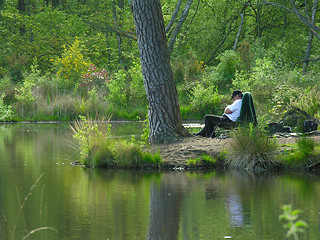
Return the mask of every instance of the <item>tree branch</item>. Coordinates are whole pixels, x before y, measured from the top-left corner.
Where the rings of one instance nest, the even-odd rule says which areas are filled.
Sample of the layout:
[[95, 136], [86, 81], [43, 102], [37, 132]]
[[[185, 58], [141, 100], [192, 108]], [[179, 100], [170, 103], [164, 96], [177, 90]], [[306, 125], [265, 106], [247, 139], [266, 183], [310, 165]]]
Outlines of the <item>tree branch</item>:
[[167, 34], [170, 30], [177, 15], [179, 11], [181, 3], [182, 3], [182, 0], [179, 0], [178, 2], [175, 10], [171, 17], [171, 18], [166, 28], [165, 27], [165, 31]]
[[115, 27], [113, 27], [109, 25], [102, 26], [96, 23], [94, 23], [87, 21], [83, 21], [86, 23], [98, 29], [106, 30], [110, 32], [115, 32], [115, 33], [120, 35], [124, 37], [131, 38], [129, 39], [137, 40], [136, 34], [132, 32], [125, 31]]
[[[290, 0], [291, 4], [291, 5], [293, 9], [290, 9], [278, 3], [272, 2], [264, 1], [265, 4], [270, 5], [276, 6], [284, 9], [290, 12], [295, 13], [298, 18], [299, 18], [301, 22], [307, 26], [313, 33], [316, 38], [320, 40], [320, 28], [318, 27], [314, 24], [310, 23], [308, 19], [300, 13], [295, 4], [293, 0]], [[315, 0], [315, 4], [317, 5], [318, 4], [318, 0]], [[319, 31], [319, 35], [318, 33]]]
[[173, 34], [171, 38], [170, 39], [168, 47], [169, 48], [169, 52], [171, 53], [176, 39], [179, 32], [182, 26], [188, 15], [188, 13], [192, 4], [193, 0], [188, 0], [187, 4], [186, 5], [178, 22], [176, 26]]

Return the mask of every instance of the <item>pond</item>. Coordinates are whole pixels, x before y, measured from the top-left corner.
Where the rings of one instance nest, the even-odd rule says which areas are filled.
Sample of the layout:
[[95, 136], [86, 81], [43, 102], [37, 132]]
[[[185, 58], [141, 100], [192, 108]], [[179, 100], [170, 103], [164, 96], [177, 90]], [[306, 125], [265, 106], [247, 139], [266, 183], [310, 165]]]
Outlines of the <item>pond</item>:
[[[282, 205], [291, 204], [294, 209], [301, 209], [300, 218], [308, 223], [308, 228], [304, 232], [301, 239], [319, 239], [320, 233], [320, 176], [303, 173], [284, 173], [254, 174], [250, 172], [234, 171], [149, 171], [133, 171], [86, 169], [70, 164], [79, 159], [79, 154], [69, 134], [69, 124], [15, 124], [0, 126], [0, 206], [1, 210], [0, 221], [0, 239], [22, 239], [30, 236], [30, 239], [148, 239], [285, 239], [284, 221], [279, 221], [279, 215], [283, 214]], [[141, 134], [141, 124], [128, 122], [113, 124], [113, 135], [124, 135]]]

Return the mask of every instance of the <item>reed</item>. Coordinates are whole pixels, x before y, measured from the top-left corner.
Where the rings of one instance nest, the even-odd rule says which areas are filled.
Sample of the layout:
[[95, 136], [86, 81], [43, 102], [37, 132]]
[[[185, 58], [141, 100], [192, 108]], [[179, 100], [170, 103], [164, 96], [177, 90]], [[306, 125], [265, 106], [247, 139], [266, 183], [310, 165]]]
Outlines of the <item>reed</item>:
[[[17, 193], [17, 197], [19, 205], [19, 210], [18, 212], [14, 223], [11, 227], [4, 211], [3, 212], [3, 218], [5, 223], [7, 224], [10, 235], [10, 239], [17, 239], [16, 233], [18, 222], [21, 218], [25, 226], [27, 229], [27, 223], [24, 214], [23, 210], [27, 201], [32, 194], [33, 191], [36, 186], [37, 185], [44, 174], [42, 173], [39, 177], [31, 187], [30, 190], [23, 200], [22, 202], [20, 198], [17, 188], [16, 189]], [[29, 231], [26, 229], [26, 232], [29, 232], [21, 239], [28, 239], [34, 234], [41, 231], [46, 230], [50, 230], [55, 232], [58, 233], [58, 231], [54, 228], [46, 226], [42, 227], [40, 227]], [[41, 216], [41, 211], [40, 214]]]

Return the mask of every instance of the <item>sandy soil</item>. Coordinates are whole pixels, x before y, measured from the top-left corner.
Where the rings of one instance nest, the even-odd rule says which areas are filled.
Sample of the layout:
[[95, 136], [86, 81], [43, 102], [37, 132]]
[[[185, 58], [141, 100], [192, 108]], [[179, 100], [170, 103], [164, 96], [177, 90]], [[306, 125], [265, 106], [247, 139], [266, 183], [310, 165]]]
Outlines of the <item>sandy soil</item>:
[[[209, 155], [213, 157], [217, 156], [221, 151], [227, 149], [232, 138], [217, 139], [219, 138], [206, 138], [198, 136], [191, 136], [193, 137], [186, 138], [179, 142], [171, 144], [166, 144], [155, 146], [150, 147], [147, 151], [154, 152], [159, 152], [164, 162], [174, 167], [184, 167], [188, 159], [193, 159], [198, 157], [204, 154]], [[290, 143], [294, 143], [297, 139], [297, 135], [292, 134], [288, 135], [278, 135], [277, 142], [279, 146]], [[320, 132], [316, 132], [309, 136], [316, 141], [320, 143]]]

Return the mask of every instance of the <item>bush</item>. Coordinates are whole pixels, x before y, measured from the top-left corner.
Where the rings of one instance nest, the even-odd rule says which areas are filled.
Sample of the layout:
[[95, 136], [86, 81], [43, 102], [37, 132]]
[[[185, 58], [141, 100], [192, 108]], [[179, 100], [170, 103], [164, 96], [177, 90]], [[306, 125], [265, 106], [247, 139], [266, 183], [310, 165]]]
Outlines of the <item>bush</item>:
[[221, 97], [218, 92], [214, 87], [215, 86], [210, 86], [206, 88], [200, 83], [198, 83], [192, 90], [190, 94], [192, 110], [199, 112], [202, 116], [209, 113], [213, 114], [217, 114], [218, 113], [222, 110], [221, 103]]
[[113, 105], [119, 107], [125, 107], [127, 104], [127, 100], [126, 83], [127, 73], [123, 70], [119, 70], [118, 72], [113, 75], [110, 79], [108, 86], [109, 93], [108, 98], [109, 102]]
[[244, 68], [243, 62], [241, 60], [239, 55], [235, 52], [231, 50], [226, 50], [223, 54], [219, 55], [217, 59], [221, 61], [220, 62], [213, 70], [214, 75], [213, 76], [213, 80], [214, 84], [220, 88], [228, 88], [232, 86], [232, 81], [234, 78], [236, 74], [236, 72]]
[[5, 95], [3, 93], [0, 99], [0, 121], [9, 121], [13, 119], [14, 117], [14, 113], [11, 106], [5, 105], [3, 101], [3, 99]]
[[90, 62], [86, 60], [82, 52], [83, 47], [77, 38], [69, 48], [64, 46], [64, 51], [61, 57], [54, 60], [54, 65], [58, 75], [62, 80], [61, 87], [66, 89], [71, 90], [81, 82], [81, 76], [85, 74], [90, 66]]

